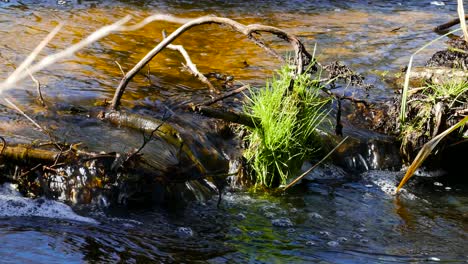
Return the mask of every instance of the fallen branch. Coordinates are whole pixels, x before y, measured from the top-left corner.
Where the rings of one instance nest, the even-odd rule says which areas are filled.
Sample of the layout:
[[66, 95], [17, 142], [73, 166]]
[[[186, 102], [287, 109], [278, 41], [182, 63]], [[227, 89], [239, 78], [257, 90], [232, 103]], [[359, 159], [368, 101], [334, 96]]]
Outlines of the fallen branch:
[[250, 116], [246, 115], [242, 113], [232, 111], [224, 110], [217, 109], [205, 106], [196, 106], [194, 109], [195, 112], [198, 112], [208, 117], [220, 119], [225, 121], [239, 124], [254, 128], [255, 127], [260, 125], [260, 121], [254, 119]]
[[[294, 63], [297, 67], [296, 74], [300, 74], [309, 63], [311, 60], [311, 56], [305, 49], [302, 43], [294, 36], [278, 28], [274, 27], [255, 24], [251, 25], [244, 25], [228, 18], [218, 17], [201, 17], [187, 22], [167, 37], [154, 48], [129, 71], [126, 74], [121, 81], [114, 95], [111, 105], [111, 109], [116, 110], [120, 103], [120, 100], [128, 84], [139, 71], [161, 51], [186, 31], [196, 26], [207, 24], [212, 24], [225, 25], [229, 26], [234, 30], [243, 34], [249, 39], [270, 53], [274, 51], [256, 38], [253, 34], [259, 34], [262, 32], [267, 32], [275, 35], [284, 40], [288, 41], [293, 47], [295, 51]], [[179, 23], [186, 20], [177, 19], [171, 16], [163, 15], [155, 15], [147, 19], [152, 21], [159, 20]], [[132, 27], [128, 27], [128, 30], [132, 30]]]
[[108, 121], [111, 123], [121, 127], [125, 127], [135, 129], [135, 130], [150, 134], [155, 134], [173, 146], [178, 146], [181, 152], [185, 154], [190, 159], [203, 175], [207, 174], [206, 168], [201, 163], [183, 139], [179, 132], [172, 126], [163, 120], [153, 118], [144, 116], [117, 111], [113, 111], [109, 112], [103, 112], [99, 113], [98, 118]]

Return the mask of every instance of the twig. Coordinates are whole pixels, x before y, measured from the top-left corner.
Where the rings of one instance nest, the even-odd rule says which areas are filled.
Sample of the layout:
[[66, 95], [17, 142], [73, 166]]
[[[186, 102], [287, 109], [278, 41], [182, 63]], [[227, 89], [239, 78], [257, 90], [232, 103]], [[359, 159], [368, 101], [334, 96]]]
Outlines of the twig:
[[[256, 44], [265, 49], [271, 54], [271, 48], [258, 41], [259, 40], [252, 35], [263, 32], [267, 32], [275, 35], [284, 40], [288, 41], [293, 47], [295, 51], [295, 64], [297, 67], [296, 74], [300, 74], [311, 59], [311, 55], [305, 50], [305, 48], [298, 38], [278, 28], [274, 27], [255, 24], [251, 25], [244, 25], [228, 18], [218, 17], [202, 17], [189, 21], [166, 15], [155, 15], [143, 20], [146, 21], [166, 21], [178, 23], [185, 23], [161, 42], [149, 52], [131, 69], [121, 81], [115, 92], [111, 105], [111, 109], [116, 110], [120, 104], [120, 100], [128, 84], [138, 72], [162, 50], [166, 47], [173, 41], [185, 32], [193, 27], [205, 24], [214, 24], [230, 26], [232, 29], [245, 35]], [[134, 27], [127, 27], [128, 30], [132, 30]]]
[[[442, 24], [438, 26], [433, 29], [436, 33], [437, 32], [443, 31], [451, 27], [460, 23], [460, 18], [456, 18], [456, 19], [451, 20], [446, 23]], [[467, 20], [468, 16], [465, 15], [465, 20], [466, 18]]]
[[36, 170], [43, 165], [39, 163], [40, 164], [38, 164], [29, 170], [20, 174], [21, 175], [16, 176], [17, 179], [22, 178], [26, 176], [32, 172]]
[[350, 137], [348, 136], [347, 136], [336, 146], [323, 158], [317, 163], [295, 179], [291, 182], [285, 187], [284, 187], [283, 191], [285, 191], [289, 188], [294, 185], [304, 177], [318, 166], [323, 162], [335, 151]]
[[119, 68], [122, 74], [122, 76], [125, 76], [125, 73], [122, 67], [119, 63], [118, 61], [114, 61], [114, 62]]
[[178, 51], [184, 58], [186, 62], [186, 64], [181, 63], [187, 71], [191, 74], [196, 77], [203, 83], [207, 85], [210, 90], [210, 91], [214, 91], [219, 93], [219, 90], [213, 86], [211, 82], [201, 73], [198, 70], [195, 64], [193, 64], [189, 55], [182, 45], [176, 45], [170, 44], [166, 47], [172, 50]]
[[225, 99], [232, 96], [242, 92], [243, 91], [250, 88], [250, 85], [246, 84], [248, 85], [244, 85], [238, 88], [228, 92], [220, 96], [214, 98], [208, 101], [207, 101], [197, 105], [199, 106], [209, 106], [217, 102]]
[[46, 130], [43, 128], [35, 121], [30, 117], [15, 104], [8, 99], [9, 98], [4, 98], [4, 99], [11, 107], [22, 115], [26, 118], [35, 126], [41, 131], [47, 134]]
[[27, 119], [42, 132], [47, 136], [48, 136], [51, 141], [55, 143], [54, 144], [57, 148], [61, 150], [60, 144], [56, 143], [56, 140], [52, 134], [47, 130], [41, 126], [35, 121], [30, 117], [15, 104], [8, 99], [9, 98], [4, 98], [4, 99], [11, 107], [22, 115]]
[[38, 98], [42, 106], [44, 107], [46, 106], [44, 101], [42, 93], [41, 88], [40, 82], [31, 74], [29, 70], [27, 70], [29, 75], [32, 80], [36, 85], [36, 89], [38, 93]]

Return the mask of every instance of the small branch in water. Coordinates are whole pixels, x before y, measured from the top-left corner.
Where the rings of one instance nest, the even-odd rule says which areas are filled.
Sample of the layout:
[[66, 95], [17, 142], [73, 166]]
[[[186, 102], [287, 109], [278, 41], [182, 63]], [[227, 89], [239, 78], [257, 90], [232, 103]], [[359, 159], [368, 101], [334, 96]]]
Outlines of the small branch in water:
[[46, 107], [44, 99], [42, 94], [40, 82], [31, 74], [29, 70], [28, 69], [28, 73], [33, 82], [36, 84], [36, 89], [38, 93], [39, 98], [38, 96], [39, 101], [43, 107]]
[[217, 109], [206, 106], [197, 106], [195, 107], [194, 107], [193, 111], [198, 112], [208, 117], [220, 119], [225, 121], [239, 124], [254, 128], [259, 126], [260, 125], [260, 121], [255, 119], [250, 116], [240, 113], [232, 111], [224, 110]]
[[251, 85], [243, 85], [243, 86], [228, 92], [220, 96], [219, 96], [207, 101], [200, 104], [197, 105], [199, 106], [209, 106], [217, 102], [225, 99], [242, 92], [243, 91], [251, 87], [249, 86]]
[[294, 185], [309, 173], [317, 167], [322, 163], [334, 152], [350, 137], [348, 136], [347, 136], [336, 146], [323, 158], [313, 166], [307, 170], [306, 171], [291, 182], [285, 187], [284, 187], [283, 191], [287, 191], [286, 190]]
[[[196, 77], [203, 83], [207, 85], [210, 90], [210, 91], [219, 93], [219, 90], [213, 86], [211, 82], [201, 73], [198, 70], [196, 66], [192, 61], [188, 53], [182, 45], [176, 45], [170, 44], [166, 47], [168, 48], [177, 51], [182, 55], [186, 62], [186, 64], [181, 63], [185, 69], [191, 74]], [[166, 34], [163, 30], [163, 38], [166, 38]]]
[[119, 68], [122, 74], [122, 76], [125, 76], [125, 73], [122, 67], [119, 63], [118, 61], [114, 61], [115, 63]]

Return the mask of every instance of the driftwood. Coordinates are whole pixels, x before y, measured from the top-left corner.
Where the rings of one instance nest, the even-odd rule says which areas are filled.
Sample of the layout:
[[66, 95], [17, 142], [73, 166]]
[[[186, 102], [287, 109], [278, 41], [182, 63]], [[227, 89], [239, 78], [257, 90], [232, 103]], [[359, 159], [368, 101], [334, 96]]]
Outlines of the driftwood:
[[[297, 74], [301, 74], [310, 62], [312, 58], [298, 38], [276, 27], [255, 24], [251, 25], [244, 25], [228, 18], [218, 17], [201, 17], [185, 23], [161, 42], [152, 50], [129, 71], [125, 75], [117, 88], [111, 103], [111, 109], [116, 110], [119, 106], [121, 97], [122, 97], [126, 87], [136, 74], [160, 52], [181, 35], [188, 30], [196, 26], [207, 24], [212, 24], [225, 25], [229, 26], [234, 30], [245, 35], [249, 39], [272, 54], [276, 57], [281, 57], [254, 35], [259, 34], [263, 32], [267, 32], [275, 35], [282, 39], [287, 41], [293, 46], [295, 53], [294, 62], [297, 67]], [[159, 17], [154, 17], [154, 20], [159, 20], [175, 22], [181, 22], [174, 20], [168, 20], [166, 15]]]

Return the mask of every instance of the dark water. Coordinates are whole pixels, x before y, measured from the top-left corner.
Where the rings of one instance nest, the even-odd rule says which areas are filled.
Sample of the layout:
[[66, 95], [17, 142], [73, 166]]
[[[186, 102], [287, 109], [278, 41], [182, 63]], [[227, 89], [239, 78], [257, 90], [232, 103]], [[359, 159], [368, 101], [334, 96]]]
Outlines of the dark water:
[[[342, 176], [338, 173], [327, 180], [314, 180], [278, 197], [231, 191], [225, 195], [219, 210], [215, 200], [190, 203], [186, 208], [104, 212], [97, 210], [74, 208], [88, 218], [81, 218], [61, 204], [22, 198], [4, 186], [0, 192], [0, 263], [146, 262], [253, 263], [393, 263], [445, 262], [456, 263], [468, 261], [468, 194], [466, 186], [438, 180], [407, 193], [398, 199], [391, 195], [398, 172], [372, 171], [364, 174]], [[56, 52], [76, 42], [101, 26], [111, 23], [128, 14], [138, 21], [153, 13], [169, 13], [184, 17], [195, 17], [209, 14], [229, 17], [244, 23], [261, 23], [280, 27], [301, 37], [310, 51], [317, 42], [317, 53], [322, 61], [341, 60], [366, 76], [368, 81], [376, 86], [369, 96], [373, 101], [388, 98], [394, 92], [378, 77], [386, 71], [395, 71], [406, 64], [411, 53], [437, 36], [431, 29], [455, 16], [456, 4], [443, 0], [444, 6], [433, 5], [430, 1], [256, 1], [251, 3], [239, 1], [16, 1], [0, 1], [0, 78], [5, 78], [59, 22], [65, 23], [64, 28], [40, 56]], [[172, 31], [176, 26], [165, 23], [154, 23], [138, 31], [111, 35], [65, 61], [40, 72], [35, 77], [43, 84], [46, 98], [52, 98], [56, 109], [67, 108], [71, 104], [91, 107], [95, 102], [111, 97], [122, 75], [116, 61], [127, 71], [161, 39], [161, 30]], [[215, 26], [206, 26], [189, 32], [176, 42], [184, 45], [201, 72], [217, 71], [235, 76], [236, 80], [260, 85], [278, 66], [278, 62], [239, 35]], [[171, 106], [194, 98], [201, 100], [209, 98], [209, 91], [187, 74], [180, 72], [180, 56], [168, 51], [161, 54], [150, 64], [151, 86], [146, 76], [140, 74], [130, 84], [122, 102], [125, 107], [153, 108], [162, 103]], [[89, 147], [97, 151], [110, 148], [122, 151], [139, 144], [141, 138], [131, 138], [127, 133], [71, 117], [58, 120], [35, 103], [34, 84], [28, 80], [2, 96], [11, 96], [39, 122], [47, 122], [63, 139], [88, 142]], [[10, 140], [24, 142], [45, 137], [12, 111], [2, 105], [0, 133]], [[350, 159], [365, 162], [368, 169], [384, 168], [375, 158], [379, 145], [365, 153], [349, 153]], [[421, 64], [433, 52], [444, 45], [438, 42], [416, 57], [416, 63]], [[276, 39], [267, 37], [281, 52], [288, 53], [288, 46]], [[461, 172], [459, 177], [466, 177], [466, 172]]]

